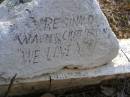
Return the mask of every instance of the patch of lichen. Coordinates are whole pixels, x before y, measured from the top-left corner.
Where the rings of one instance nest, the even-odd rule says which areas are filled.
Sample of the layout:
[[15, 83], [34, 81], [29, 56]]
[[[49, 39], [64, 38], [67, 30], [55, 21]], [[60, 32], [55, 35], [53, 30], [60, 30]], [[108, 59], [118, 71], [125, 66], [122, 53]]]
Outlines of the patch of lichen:
[[5, 3], [6, 6], [10, 8], [14, 8], [14, 7], [19, 5], [22, 4], [27, 3], [33, 1], [31, 0], [6, 0]]

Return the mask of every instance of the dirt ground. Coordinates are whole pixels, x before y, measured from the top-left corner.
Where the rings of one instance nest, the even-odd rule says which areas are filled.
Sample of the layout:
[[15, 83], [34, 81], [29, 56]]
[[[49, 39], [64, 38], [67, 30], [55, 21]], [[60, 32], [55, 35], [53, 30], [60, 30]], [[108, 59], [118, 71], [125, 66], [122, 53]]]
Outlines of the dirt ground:
[[124, 39], [130, 38], [130, 0], [99, 0], [101, 7], [103, 11], [107, 17], [110, 24], [110, 25], [117, 36], [119, 38], [126, 38]]

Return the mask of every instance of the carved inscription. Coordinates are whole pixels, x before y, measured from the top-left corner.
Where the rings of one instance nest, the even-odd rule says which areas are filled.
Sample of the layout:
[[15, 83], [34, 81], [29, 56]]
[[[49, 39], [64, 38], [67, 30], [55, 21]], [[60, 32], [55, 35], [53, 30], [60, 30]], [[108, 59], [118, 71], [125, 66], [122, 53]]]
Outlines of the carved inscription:
[[21, 54], [22, 60], [24, 63], [32, 64], [36, 64], [39, 63], [40, 54], [40, 50], [37, 49], [33, 50], [31, 48], [27, 49], [20, 49], [22, 48], [18, 49], [19, 53]]
[[[85, 56], [88, 49], [90, 54], [91, 52], [92, 54], [91, 50], [92, 52], [95, 48], [98, 37], [98, 31], [100, 31], [102, 30], [98, 28], [98, 25], [94, 27], [92, 21], [96, 18], [92, 15], [84, 16], [80, 15], [79, 16], [63, 17], [45, 17], [38, 19], [40, 20], [33, 18], [35, 17], [29, 17], [29, 19], [27, 20], [32, 21], [24, 24], [22, 25], [26, 25], [26, 27], [31, 27], [31, 30], [28, 31], [24, 30], [20, 32], [17, 31], [17, 30], [13, 29], [14, 33], [13, 37], [13, 41], [15, 41], [19, 46], [18, 51], [24, 63], [31, 64], [35, 64], [40, 63], [41, 60], [51, 61], [55, 59], [60, 59], [75, 56], [80, 56], [78, 57]], [[13, 27], [15, 28], [17, 29], [17, 27]]]

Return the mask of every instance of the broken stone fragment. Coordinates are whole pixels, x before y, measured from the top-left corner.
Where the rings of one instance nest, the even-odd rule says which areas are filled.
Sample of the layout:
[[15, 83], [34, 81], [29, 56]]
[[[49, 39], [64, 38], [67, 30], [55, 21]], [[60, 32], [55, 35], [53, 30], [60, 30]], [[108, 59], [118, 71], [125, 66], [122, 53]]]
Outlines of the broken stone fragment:
[[73, 67], [77, 67], [79, 69], [85, 69], [97, 67], [108, 63], [115, 57], [117, 56], [119, 47], [116, 37], [112, 31], [106, 18], [102, 12], [97, 1], [95, 0], [33, 0], [26, 2], [23, 0], [16, 3], [17, 0], [5, 0], [0, 6], [0, 65], [0, 73], [3, 73], [8, 76], [12, 76], [17, 73], [19, 77], [23, 77], [28, 75], [33, 75], [33, 76], [41, 74], [55, 72], [67, 66]]

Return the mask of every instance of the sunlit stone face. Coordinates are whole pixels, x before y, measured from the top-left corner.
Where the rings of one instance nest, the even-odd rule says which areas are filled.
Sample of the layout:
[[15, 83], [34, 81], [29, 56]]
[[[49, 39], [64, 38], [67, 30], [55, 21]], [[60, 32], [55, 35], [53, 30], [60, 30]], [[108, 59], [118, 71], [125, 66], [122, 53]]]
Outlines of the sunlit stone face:
[[0, 72], [4, 72], [10, 75], [17, 73], [20, 75], [40, 73], [47, 73], [54, 72], [63, 68], [67, 66], [72, 66], [82, 68], [91, 68], [103, 65], [109, 62], [117, 55], [118, 51], [118, 43], [115, 36], [112, 31], [96, 0], [33, 0], [30, 2], [24, 3], [13, 6], [7, 6], [7, 2], [3, 3], [0, 7], [0, 12], [4, 11], [3, 15], [4, 16], [0, 15]]

